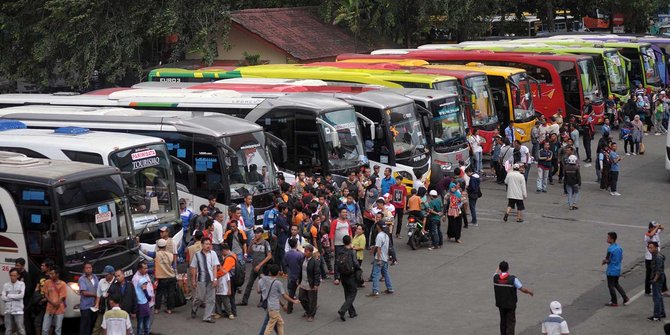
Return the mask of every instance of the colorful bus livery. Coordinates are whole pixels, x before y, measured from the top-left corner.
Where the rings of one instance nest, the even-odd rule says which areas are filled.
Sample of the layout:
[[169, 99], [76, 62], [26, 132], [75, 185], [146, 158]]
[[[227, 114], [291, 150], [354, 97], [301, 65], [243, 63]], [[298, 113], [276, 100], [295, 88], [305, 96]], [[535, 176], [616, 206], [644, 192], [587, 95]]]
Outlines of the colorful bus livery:
[[151, 70], [148, 75], [148, 82], [168, 82], [172, 83], [189, 82], [209, 82], [224, 79], [242, 77], [238, 71], [231, 71], [224, 68], [210, 67], [208, 68], [204, 68], [197, 70], [190, 70], [178, 68], [163, 68]]

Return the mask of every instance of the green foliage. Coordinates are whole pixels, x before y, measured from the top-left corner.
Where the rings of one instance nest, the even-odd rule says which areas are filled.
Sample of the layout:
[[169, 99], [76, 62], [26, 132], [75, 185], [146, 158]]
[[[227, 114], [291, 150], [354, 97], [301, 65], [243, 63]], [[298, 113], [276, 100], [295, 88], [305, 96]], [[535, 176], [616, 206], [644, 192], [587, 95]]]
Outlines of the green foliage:
[[[0, 35], [0, 76], [12, 79], [23, 78], [44, 87], [55, 86], [67, 86], [77, 90], [85, 90], [96, 72], [102, 85], [108, 85], [139, 82], [143, 76], [142, 69], [162, 61], [173, 61], [181, 59], [186, 52], [195, 52], [201, 54], [205, 63], [211, 63], [218, 54], [216, 39], [227, 34], [229, 27], [229, 0], [191, 0], [187, 1], [171, 0], [140, 1], [126, 0], [102, 0], [94, 1], [72, 0], [16, 0], [0, 4], [0, 25], [3, 29]], [[170, 44], [165, 41], [170, 34], [178, 36], [176, 44]]]
[[247, 66], [260, 65], [260, 59], [261, 55], [257, 53], [255, 54], [250, 54], [245, 51], [243, 53], [244, 60], [242, 64], [239, 65]]

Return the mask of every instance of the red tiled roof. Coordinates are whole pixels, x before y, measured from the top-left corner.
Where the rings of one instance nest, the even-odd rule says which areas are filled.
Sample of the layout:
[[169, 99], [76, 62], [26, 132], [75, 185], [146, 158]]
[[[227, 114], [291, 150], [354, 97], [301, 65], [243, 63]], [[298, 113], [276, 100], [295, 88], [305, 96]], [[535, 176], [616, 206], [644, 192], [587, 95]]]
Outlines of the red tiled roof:
[[[352, 52], [356, 49], [354, 39], [338, 27], [321, 21], [308, 7], [297, 7], [293, 8], [275, 8], [251, 9], [231, 12], [231, 18], [233, 22], [271, 44], [284, 51], [294, 58], [303, 61], [327, 58], [336, 56], [342, 53]], [[367, 48], [359, 41], [357, 52], [368, 52]]]

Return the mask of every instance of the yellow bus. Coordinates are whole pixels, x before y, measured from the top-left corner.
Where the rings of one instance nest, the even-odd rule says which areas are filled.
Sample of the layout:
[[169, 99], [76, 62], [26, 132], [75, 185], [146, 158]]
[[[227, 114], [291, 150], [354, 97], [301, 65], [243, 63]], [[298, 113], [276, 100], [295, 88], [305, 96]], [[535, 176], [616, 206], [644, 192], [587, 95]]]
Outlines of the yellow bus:
[[530, 140], [530, 131], [536, 121], [536, 114], [533, 102], [533, 96], [540, 97], [541, 93], [538, 84], [535, 92], [532, 91], [529, 77], [525, 70], [517, 68], [494, 66], [487, 66], [480, 63], [469, 63], [465, 65], [426, 65], [425, 68], [477, 71], [486, 73], [494, 98], [495, 109], [499, 113], [498, 117], [504, 130], [511, 121], [513, 123], [515, 132], [514, 137], [522, 142], [526, 142]]

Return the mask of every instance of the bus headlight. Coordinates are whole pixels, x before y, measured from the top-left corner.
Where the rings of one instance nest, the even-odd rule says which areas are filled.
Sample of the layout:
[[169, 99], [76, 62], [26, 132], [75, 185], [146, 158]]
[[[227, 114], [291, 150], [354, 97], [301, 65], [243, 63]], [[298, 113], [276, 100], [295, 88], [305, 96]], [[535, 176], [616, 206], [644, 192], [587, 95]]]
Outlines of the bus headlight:
[[520, 128], [515, 128], [516, 132], [520, 134], [521, 136], [525, 136], [526, 134], [524, 130]]
[[76, 282], [68, 282], [68, 286], [77, 294], [79, 295], [80, 293], [79, 288], [80, 290], [79, 284]]

